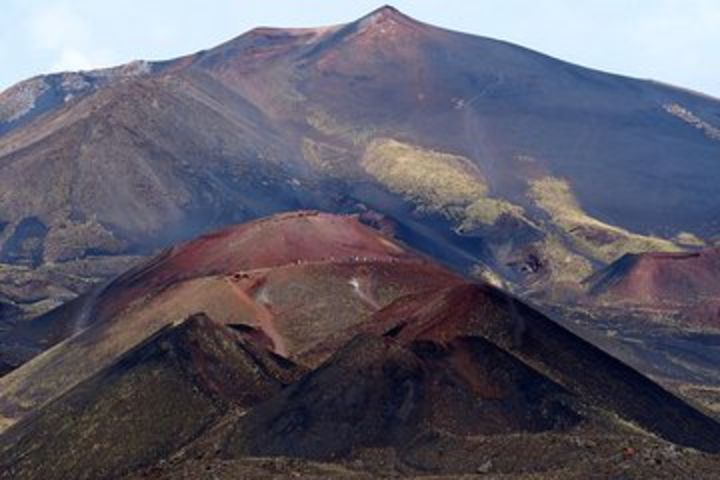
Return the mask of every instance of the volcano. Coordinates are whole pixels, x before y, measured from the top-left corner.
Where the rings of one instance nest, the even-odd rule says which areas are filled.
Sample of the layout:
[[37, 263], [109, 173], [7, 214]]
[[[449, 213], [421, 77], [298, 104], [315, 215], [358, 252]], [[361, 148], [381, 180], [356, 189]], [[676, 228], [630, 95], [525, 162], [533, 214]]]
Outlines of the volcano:
[[[386, 6], [350, 24], [308, 29], [257, 28], [210, 50], [163, 62], [139, 62], [107, 70], [40, 76], [12, 87], [0, 95], [0, 260], [11, 281], [3, 282], [5, 324], [45, 312], [120, 272], [163, 247], [227, 225], [283, 211], [311, 208], [340, 213], [374, 210], [394, 220], [402, 240], [456, 268], [525, 292], [566, 292], [595, 270], [629, 253], [688, 250], [688, 244], [703, 245], [719, 232], [714, 213], [720, 205], [716, 184], [720, 101], [675, 87], [585, 69], [512, 44], [432, 27]], [[9, 288], [30, 283], [43, 288]]]
[[257, 28], [214, 48], [166, 61], [133, 63], [109, 69], [38, 76], [0, 93], [0, 479], [127, 478], [377, 477], [486, 474], [527, 478], [713, 478], [720, 469], [720, 425], [711, 409], [718, 407], [717, 291], [719, 190], [720, 100], [677, 87], [583, 68], [510, 43], [438, 28], [386, 7], [348, 24], [303, 29]]
[[671, 311], [682, 311], [684, 323], [688, 326], [720, 328], [720, 315], [717, 309], [720, 303], [720, 249], [708, 249], [703, 251], [681, 254], [672, 254], [652, 252], [625, 256], [586, 280], [589, 294], [593, 299], [603, 302], [614, 302], [637, 308], [643, 307]]
[[[0, 408], [7, 428], [0, 436], [0, 478], [106, 478], [173, 475], [224, 466], [227, 477], [247, 474], [259, 458], [277, 458], [276, 469], [291, 461], [302, 468], [376, 474], [407, 473], [465, 474], [492, 467], [498, 473], [530, 472], [548, 474], [630, 471], [646, 475], [686, 468], [698, 473], [716, 467], [720, 423], [510, 295], [490, 285], [469, 283], [399, 242], [360, 222], [360, 218], [298, 211], [218, 231], [176, 247], [124, 275], [84, 302], [93, 305], [92, 314], [74, 333], [1, 379]], [[77, 324], [78, 308], [56, 313], [53, 323]], [[639, 448], [652, 462], [637, 459], [619, 468], [616, 452], [634, 457]], [[518, 461], [519, 449], [539, 453]]]
[[92, 292], [48, 315], [25, 323], [11, 333], [12, 344], [24, 345], [30, 352], [45, 352], [0, 380], [0, 414], [10, 419], [19, 417], [112, 363], [127, 350], [163, 328], [198, 312], [205, 312], [216, 321], [231, 326], [243, 335], [283, 357], [315, 367], [353, 334], [364, 318], [403, 295], [422, 292], [462, 282], [461, 278], [391, 238], [361, 223], [357, 217], [343, 217], [314, 212], [298, 212], [273, 217], [219, 231], [175, 247], [120, 276], [100, 292]]

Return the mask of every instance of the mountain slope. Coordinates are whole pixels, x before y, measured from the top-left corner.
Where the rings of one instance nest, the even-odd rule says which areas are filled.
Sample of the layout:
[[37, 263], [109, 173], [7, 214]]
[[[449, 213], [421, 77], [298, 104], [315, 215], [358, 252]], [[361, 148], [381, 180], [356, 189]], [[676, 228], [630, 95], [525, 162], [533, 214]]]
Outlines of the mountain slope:
[[[377, 474], [386, 473], [389, 466], [407, 475], [488, 473], [514, 475], [532, 473], [537, 478], [571, 478], [595, 475], [611, 477], [621, 471], [639, 478], [680, 475], [704, 475], [704, 468], [714, 469], [712, 457], [706, 467], [699, 467], [693, 459], [684, 467], [662, 456], [662, 443], [626, 423], [628, 417], [613, 408], [606, 410], [593, 395], [570, 390], [548, 378], [546, 368], [535, 363], [530, 365], [479, 334], [448, 339], [420, 340], [400, 344], [390, 337], [360, 336], [341, 349], [326, 364], [267, 401], [256, 406], [230, 431], [221, 457], [225, 463], [251, 456], [292, 457], [325, 461], [352, 460]], [[685, 431], [708, 448], [715, 450], [716, 421], [700, 415], [701, 421]], [[655, 399], [686, 421], [697, 414], [667, 394]], [[623, 462], [614, 454], [629, 444], [640, 447], [650, 461]], [[624, 396], [628, 402], [644, 402], [655, 394], [649, 391], [647, 397]], [[609, 376], [603, 386], [612, 389], [622, 382]], [[602, 361], [595, 369], [602, 372], [608, 364]]]
[[259, 406], [240, 422], [240, 428], [229, 438], [226, 455], [232, 457], [244, 454], [259, 456], [291, 456], [315, 459], [328, 459], [351, 456], [353, 452], [365, 448], [412, 445], [414, 437], [429, 429], [462, 436], [506, 434], [516, 432], [534, 433], [551, 430], [565, 430], [577, 424], [582, 418], [567, 404], [572, 401], [564, 390], [482, 339], [458, 340], [444, 349], [431, 343], [415, 345], [407, 349], [378, 337], [358, 337], [348, 344], [323, 367], [269, 401]]
[[146, 75], [158, 69], [159, 65], [143, 61], [136, 61], [118, 67], [84, 72], [68, 72], [64, 73], [38, 76], [19, 83], [0, 93], [0, 135], [9, 131], [23, 126], [37, 117], [54, 110], [75, 99], [80, 98], [106, 86], [139, 76]]
[[461, 282], [460, 278], [379, 232], [360, 223], [357, 218], [309, 212], [299, 212], [272, 217], [219, 231], [173, 248], [121, 276], [101, 290], [90, 293], [47, 317], [35, 319], [10, 332], [5, 341], [9, 345], [26, 345], [35, 351], [48, 349], [0, 380], [0, 414], [10, 422], [22, 417], [34, 408], [49, 401], [113, 362], [126, 351], [167, 325], [198, 312], [205, 312], [217, 322], [233, 326], [244, 336], [283, 356], [313, 368], [355, 333], [362, 320], [399, 297]]
[[10, 478], [89, 478], [201, 476], [216, 470], [219, 478], [245, 477], [250, 470], [290, 474], [296, 469], [352, 474], [396, 475], [494, 473], [568, 476], [572, 475], [701, 476], [716, 469], [720, 423], [510, 295], [490, 285], [467, 282], [352, 217], [298, 211], [222, 230], [176, 247], [124, 275], [83, 301], [91, 307], [86, 316], [77, 305], [57, 313], [51, 325], [74, 325], [76, 332], [1, 379], [0, 410], [8, 427], [0, 436], [0, 474]]
[[443, 344], [464, 336], [483, 336], [548, 376], [573, 393], [591, 398], [595, 404], [664, 437], [680, 443], [689, 442], [700, 448], [716, 449], [720, 425], [708, 417], [697, 412], [634, 370], [517, 300], [489, 286], [461, 285], [442, 290], [430, 295], [412, 295], [400, 299], [376, 314], [370, 328], [374, 331], [388, 329], [396, 340], [405, 343], [417, 340], [429, 339]]
[[112, 365], [38, 412], [30, 421], [7, 432], [0, 441], [0, 478], [24, 479], [43, 478], [116, 478], [125, 473], [155, 462], [203, 433], [233, 408], [245, 409], [270, 396], [299, 375], [300, 370], [241, 340], [233, 331], [215, 324], [204, 315], [198, 315], [176, 326], [164, 329], [126, 354]]
[[[684, 90], [581, 68], [508, 43], [444, 30], [416, 21], [387, 6], [350, 24], [314, 29], [256, 29], [217, 47], [188, 56], [109, 76], [97, 71], [78, 75], [90, 85], [69, 101], [42, 102], [14, 124], [5, 122], [0, 139], [0, 259], [9, 264], [78, 272], [78, 261], [86, 265], [80, 276], [90, 283], [124, 270], [128, 262], [99, 269], [110, 260], [144, 253], [216, 227], [281, 211], [310, 207], [335, 212], [375, 210], [393, 219], [403, 240], [455, 267], [523, 291], [555, 296], [571, 290], [579, 280], [628, 252], [685, 250], [687, 237], [702, 246], [719, 231], [713, 214], [720, 204], [716, 183], [720, 143], [712, 133], [720, 122], [720, 101]], [[41, 303], [21, 296], [13, 304], [31, 314], [60, 302], [58, 293], [48, 292]], [[18, 118], [26, 87], [4, 91], [0, 105]], [[83, 289], [69, 288], [69, 279], [58, 279], [64, 300]]]

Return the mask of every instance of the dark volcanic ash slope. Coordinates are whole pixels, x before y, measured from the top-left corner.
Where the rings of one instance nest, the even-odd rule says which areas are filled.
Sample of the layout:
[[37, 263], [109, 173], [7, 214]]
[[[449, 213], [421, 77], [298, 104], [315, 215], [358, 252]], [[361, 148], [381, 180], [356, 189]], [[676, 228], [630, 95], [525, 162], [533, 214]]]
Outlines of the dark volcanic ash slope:
[[418, 342], [407, 349], [391, 340], [372, 336], [360, 336], [352, 341], [318, 370], [270, 401], [257, 407], [241, 424], [240, 430], [231, 437], [227, 449], [230, 456], [242, 453], [259, 456], [295, 456], [317, 459], [345, 457], [362, 448], [412, 445], [413, 438], [424, 431], [435, 430], [463, 436], [503, 434], [567, 429], [579, 423], [582, 417], [569, 406], [571, 396], [563, 389], [482, 338], [468, 338], [441, 345], [430, 342]]
[[166, 328], [125, 354], [115, 363], [48, 405], [24, 423], [8, 431], [0, 438], [0, 479], [114, 478], [162, 459], [205, 432], [233, 409], [246, 409], [280, 391], [283, 386], [297, 378], [302, 370], [262, 349], [244, 341], [238, 333], [214, 323], [205, 315], [197, 315], [178, 325]]
[[[447, 31], [420, 23], [387, 6], [351, 24], [315, 29], [256, 29], [217, 47], [182, 58], [108, 76], [98, 72], [36, 79], [38, 93], [28, 84], [3, 92], [0, 146], [0, 261], [16, 265], [47, 266], [62, 273], [81, 269], [83, 278], [95, 280], [124, 267], [106, 263], [201, 233], [209, 228], [284, 210], [308, 207], [343, 212], [360, 203], [393, 217], [406, 240], [464, 269], [482, 265], [485, 272], [525, 287], [567, 286], [627, 252], [682, 249], [677, 234], [695, 234], [699, 243], [719, 232], [712, 213], [720, 206], [717, 127], [720, 105], [717, 100], [663, 85], [587, 70], [504, 42]], [[87, 82], [73, 98], [64, 99], [75, 77]], [[58, 280], [68, 297], [80, 290]], [[55, 92], [56, 100], [44, 100], [45, 90]], [[29, 309], [21, 297], [13, 302]]]
[[[396, 342], [389, 331], [385, 337], [359, 336], [322, 366], [279, 394], [255, 407], [231, 430], [221, 456], [224, 461], [238, 461], [247, 456], [295, 457], [325, 461], [352, 459], [371, 471], [385, 472], [389, 467], [408, 474], [463, 474], [481, 472], [515, 475], [522, 473], [536, 475], [529, 478], [611, 478], [621, 472], [640, 478], [704, 477], [706, 468], [716, 468], [716, 457], [686, 457], [683, 465], [662, 454], [669, 446], [624, 422], [630, 421], [626, 411], [605, 404], [595, 396], [578, 389], [564, 378], [559, 384], [551, 380], [544, 365], [527, 363], [480, 335], [461, 336], [448, 341], [419, 340]], [[641, 384], [632, 394], [620, 393], [623, 402], [661, 406], [673, 415], [664, 425], [668, 433], [680, 419], [686, 440], [703, 449], [717, 450], [716, 435], [720, 426], [636, 374], [629, 381], [640, 379], [652, 387], [643, 393]], [[606, 378], [598, 388], [623, 389], [611, 371], [604, 371]], [[613, 359], [597, 359], [597, 371], [603, 371]], [[622, 460], [636, 456], [636, 448], [642, 450], [643, 460]], [[626, 457], [627, 445], [632, 445], [630, 457]]]
[[[656, 437], [717, 454], [720, 423], [681, 401], [645, 377], [512, 298], [489, 286], [462, 285], [427, 294], [402, 297], [366, 322], [367, 336], [356, 337], [320, 368], [244, 416], [229, 437], [222, 458], [235, 460], [246, 455], [296, 457], [323, 460], [348, 458], [363, 459], [371, 470], [386, 461], [405, 472], [461, 474], [481, 471], [506, 474], [531, 473], [537, 478], [612, 478], [621, 472], [634, 478], [691, 478], [696, 475], [712, 479], [716, 457], [690, 460], [682, 465], [666, 458]], [[642, 449], [642, 457], [626, 463], [621, 458], [632, 458]], [[378, 452], [390, 449], [392, 454], [378, 458]]]
[[[192, 81], [144, 78], [134, 82], [117, 84], [47, 116], [33, 127], [17, 130], [4, 136], [0, 150], [4, 151], [0, 187], [5, 194], [0, 209], [4, 223], [1, 261], [42, 271], [48, 264], [61, 273], [73, 273], [89, 280], [108, 277], [128, 268], [132, 256], [149, 253], [159, 247], [228, 224], [302, 206], [303, 192], [297, 193], [289, 178], [271, 159], [284, 159], [293, 156], [270, 124], [257, 110], [235, 95], [228, 96], [215, 82], [205, 77]], [[58, 285], [72, 292], [83, 291], [55, 273]], [[21, 296], [18, 302], [25, 308], [36, 301]]]
[[408, 296], [400, 299], [376, 314], [369, 328], [376, 332], [389, 329], [395, 339], [403, 343], [426, 339], [443, 344], [463, 336], [482, 336], [547, 375], [572, 392], [592, 399], [593, 403], [665, 438], [715, 451], [720, 446], [717, 442], [720, 425], [687, 405], [639, 373], [522, 303], [490, 286], [474, 285], [462, 285], [439, 291], [432, 295]]
[[10, 478], [113, 478], [123, 474], [195, 478], [217, 468], [219, 478], [242, 477], [258, 458], [283, 457], [264, 465], [283, 471], [288, 462], [311, 469], [307, 462], [318, 461], [337, 472], [367, 471], [379, 474], [458, 474], [482, 471], [562, 475], [696, 476], [716, 465], [720, 424], [496, 287], [467, 283], [351, 217], [306, 212], [282, 215], [224, 230], [182, 245], [119, 278], [96, 297], [98, 316], [73, 335], [1, 379], [0, 407], [10, 426], [0, 437], [0, 472]]
[[[385, 331], [385, 335], [359, 334], [315, 370], [300, 377], [302, 370], [202, 315], [163, 330], [92, 377], [29, 416], [0, 436], [1, 470], [8, 478], [116, 478], [121, 476], [161, 478], [196, 477], [210, 472], [218, 478], [244, 478], [250, 470], [289, 476], [313, 467], [309, 461], [326, 462], [325, 475], [452, 474], [487, 472], [502, 474], [534, 474], [541, 478], [581, 478], [590, 475], [610, 477], [622, 473], [637, 478], [704, 478], [717, 467], [718, 458], [675, 447], [649, 433], [703, 450], [716, 451], [720, 425], [663, 391], [651, 382], [519, 303], [509, 309], [510, 299], [490, 287], [466, 286], [441, 290], [423, 300], [415, 295], [401, 299], [368, 321], [368, 330]], [[529, 326], [518, 337], [514, 324], [521, 317]], [[658, 413], [652, 422], [637, 413], [644, 408]], [[567, 351], [558, 359], [548, 358], [547, 351]], [[447, 305], [461, 302], [465, 308], [446, 310]], [[117, 442], [119, 435], [132, 441]]]

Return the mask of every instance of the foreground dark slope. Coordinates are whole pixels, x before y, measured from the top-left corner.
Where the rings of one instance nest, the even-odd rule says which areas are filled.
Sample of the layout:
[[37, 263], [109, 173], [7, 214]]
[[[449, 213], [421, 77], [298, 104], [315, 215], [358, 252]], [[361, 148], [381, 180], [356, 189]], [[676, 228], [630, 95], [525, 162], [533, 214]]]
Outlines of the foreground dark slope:
[[43, 77], [3, 92], [0, 146], [0, 261], [10, 265], [12, 276], [51, 285], [40, 295], [3, 288], [6, 321], [47, 309], [87, 288], [90, 283], [123, 270], [140, 254], [220, 225], [296, 208], [318, 208], [334, 212], [372, 208], [394, 218], [400, 235], [412, 244], [457, 267], [528, 290], [560, 291], [625, 253], [652, 250], [676, 250], [703, 243], [719, 232], [713, 213], [719, 206], [718, 175], [720, 104], [714, 99], [662, 85], [588, 70], [510, 44], [434, 28], [387, 7], [351, 24], [315, 29], [256, 29], [213, 49], [171, 61], [130, 66], [113, 71]]
[[671, 445], [666, 440], [717, 453], [720, 425], [662, 390], [650, 381], [491, 286], [465, 285], [402, 297], [364, 321], [364, 332], [336, 348], [333, 355], [307, 375], [302, 369], [266, 350], [267, 346], [199, 315], [163, 330], [0, 435], [0, 478], [26, 479], [87, 478], [195, 478], [211, 474], [216, 478], [291, 477], [303, 472], [321, 477], [489, 473], [534, 475], [538, 478], [610, 478], [622, 474], [637, 478], [712, 478], [718, 467], [718, 457]]
[[[531, 478], [613, 478], [621, 473], [636, 478], [714, 478], [718, 457], [693, 454], [667, 455], [669, 445], [641, 432], [629, 418], [646, 407], [669, 413], [668, 421], [655, 419], [646, 431], [678, 434], [682, 429], [697, 447], [717, 451], [717, 437], [720, 425], [683, 404], [637, 374], [608, 357], [576, 346], [573, 336], [552, 340], [553, 347], [560, 343], [574, 351], [566, 357], [593, 365], [593, 377], [583, 379], [581, 370], [556, 382], [553, 361], [538, 360], [544, 347], [534, 343], [531, 333], [519, 341], [526, 345], [507, 351], [473, 328], [453, 312], [438, 312], [436, 302], [427, 304], [416, 298], [407, 300], [422, 309], [440, 314], [439, 325], [456, 322], [469, 328], [456, 336], [435, 332], [399, 339], [397, 327], [385, 332], [384, 337], [362, 336], [355, 338], [322, 367], [245, 415], [230, 432], [221, 458], [227, 462], [246, 456], [297, 457], [319, 461], [355, 460], [350, 464], [361, 470], [382, 473], [396, 469], [407, 475], [488, 473], [508, 475], [511, 479], [524, 472]], [[487, 296], [468, 299], [473, 311], [487, 310], [495, 293], [479, 288]], [[506, 321], [485, 317], [487, 329], [507, 330]], [[596, 392], [609, 388], [616, 396], [611, 405]], [[628, 374], [628, 382], [618, 381], [617, 373]], [[187, 463], [181, 468], [166, 468], [168, 472], [188, 470]], [[412, 318], [407, 325], [410, 330], [419, 318]], [[594, 384], [594, 393], [583, 388]], [[479, 287], [467, 285], [465, 292]]]
[[178, 326], [165, 328], [126, 354], [110, 367], [50, 404], [26, 423], [4, 435], [0, 449], [0, 478], [16, 479], [63, 478], [106, 478], [117, 477], [165, 458], [190, 441], [198, 437], [232, 409], [245, 409], [271, 396], [300, 375], [302, 370], [262, 349], [243, 341], [238, 333], [214, 323], [204, 315], [196, 315]]
[[[662, 436], [680, 443], [697, 442], [694, 446], [714, 451], [719, 448], [720, 425], [691, 408], [648, 379], [529, 307], [492, 287], [480, 285], [457, 286], [428, 295], [403, 297], [375, 315], [372, 329], [390, 329], [397, 340], [404, 343], [423, 339], [445, 342], [464, 336], [482, 336], [549, 376], [574, 393], [591, 398], [595, 404]], [[695, 440], [685, 436], [687, 431], [700, 432], [707, 428], [707, 432]]]

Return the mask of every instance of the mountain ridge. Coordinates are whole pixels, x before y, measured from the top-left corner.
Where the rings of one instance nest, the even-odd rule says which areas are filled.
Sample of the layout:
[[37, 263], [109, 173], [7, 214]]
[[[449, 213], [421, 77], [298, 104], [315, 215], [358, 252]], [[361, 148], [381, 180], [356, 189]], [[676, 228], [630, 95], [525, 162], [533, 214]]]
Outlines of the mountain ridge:
[[[221, 479], [246, 475], [253, 461], [269, 460], [276, 474], [322, 462], [336, 472], [392, 475], [477, 473], [479, 469], [508, 474], [523, 472], [541, 476], [573, 469], [579, 475], [629, 473], [647, 475], [711, 472], [717, 462], [719, 423], [511, 295], [487, 284], [470, 283], [354, 217], [301, 211], [272, 217], [208, 234], [181, 245], [128, 272], [95, 296], [98, 316], [73, 335], [1, 379], [0, 411], [5, 415], [30, 408], [0, 435], [0, 478], [121, 478], [182, 471], [212, 471]], [[518, 460], [517, 450], [535, 453]], [[118, 302], [114, 309], [101, 304]]]
[[[536, 305], [568, 307], [588, 298], [580, 282], [625, 255], [649, 251], [692, 252], [712, 246], [720, 226], [713, 212], [720, 208], [718, 188], [720, 143], [712, 135], [720, 123], [720, 102], [650, 82], [589, 70], [511, 44], [429, 26], [386, 8], [349, 24], [309, 30], [256, 29], [213, 48], [173, 60], [132, 66], [124, 70], [56, 76], [57, 90], [42, 90], [64, 103], [37, 103], [46, 109], [23, 125], [0, 122], [0, 273], [0, 359], [11, 368], [67, 334], [66, 312], [82, 308], [86, 298], [64, 308], [60, 305], [102, 285], [166, 247], [227, 225], [287, 211], [308, 210], [362, 215], [394, 231], [398, 240], [435, 258], [462, 275], [491, 282]], [[25, 328], [41, 337], [30, 351], [14, 343], [13, 334]], [[15, 103], [5, 91], [0, 102], [0, 111], [8, 112]], [[81, 86], [65, 104], [66, 84]], [[590, 326], [605, 337], [602, 317]], [[36, 322], [27, 320], [59, 308]]]

